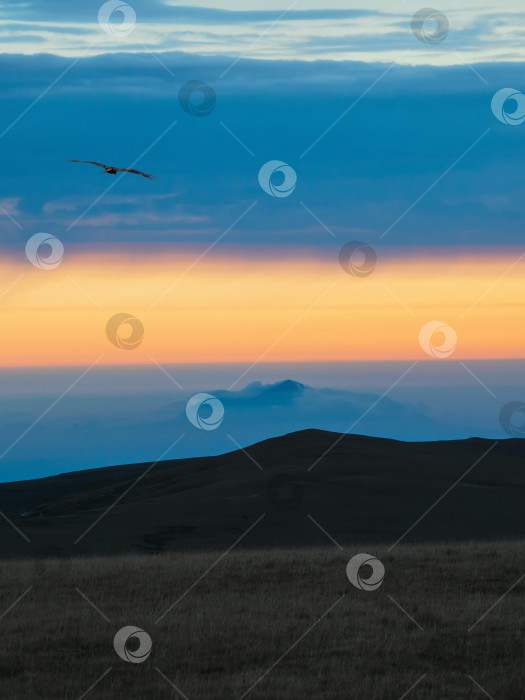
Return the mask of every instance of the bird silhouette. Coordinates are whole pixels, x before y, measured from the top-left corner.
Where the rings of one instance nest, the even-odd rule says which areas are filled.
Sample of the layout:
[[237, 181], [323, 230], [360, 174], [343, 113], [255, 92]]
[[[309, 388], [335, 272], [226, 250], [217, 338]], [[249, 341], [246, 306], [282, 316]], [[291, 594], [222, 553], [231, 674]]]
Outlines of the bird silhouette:
[[67, 159], [68, 162], [82, 163], [93, 164], [100, 167], [104, 168], [104, 172], [110, 174], [116, 175], [119, 171], [132, 173], [141, 175], [146, 178], [156, 180], [157, 178], [153, 175], [145, 173], [141, 171], [130, 168], [118, 168], [113, 166], [109, 166], [104, 164], [93, 161], [88, 161]]

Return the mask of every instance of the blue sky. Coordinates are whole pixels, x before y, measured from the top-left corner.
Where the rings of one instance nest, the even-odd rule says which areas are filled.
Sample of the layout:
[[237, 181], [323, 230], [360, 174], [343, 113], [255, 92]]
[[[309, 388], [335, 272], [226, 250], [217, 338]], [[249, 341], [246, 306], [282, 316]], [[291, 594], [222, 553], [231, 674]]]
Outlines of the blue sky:
[[[0, 41], [0, 142], [4, 166], [0, 174], [0, 245], [19, 251], [27, 230], [46, 230], [71, 243], [121, 242], [206, 244], [216, 239], [253, 201], [260, 200], [256, 210], [229, 234], [227, 243], [243, 247], [315, 248], [319, 255], [333, 255], [334, 242], [305, 206], [339, 237], [377, 240], [431, 186], [431, 190], [382, 240], [383, 247], [498, 246], [521, 244], [520, 179], [516, 176], [524, 156], [521, 130], [498, 122], [489, 108], [493, 94], [502, 87], [522, 88], [525, 14], [516, 0], [496, 6], [469, 1], [445, 11], [451, 29], [444, 42], [432, 46], [419, 41], [411, 31], [411, 18], [418, 7], [409, 0], [395, 8], [383, 1], [370, 8], [334, 0], [323, 10], [310, 0], [288, 3], [210, 2], [169, 3], [162, 0], [135, 0], [130, 31], [116, 36], [100, 27], [98, 0], [76, 3], [59, 0], [2, 2]], [[299, 177], [295, 197], [279, 201], [278, 216], [273, 201], [261, 195], [256, 175], [263, 163], [274, 158], [293, 165]], [[104, 195], [108, 180], [85, 166], [65, 163], [66, 157], [129, 165], [139, 158], [139, 167], [160, 177], [158, 183], [143, 183], [127, 176]], [[214, 88], [218, 99], [212, 115], [199, 120], [181, 110], [177, 97], [182, 84], [199, 79]], [[445, 179], [433, 184], [459, 159]], [[116, 28], [123, 14], [112, 13]], [[76, 221], [96, 199], [98, 203]]]
[[[522, 130], [498, 122], [489, 108], [493, 94], [503, 86], [521, 87], [522, 64], [478, 64], [476, 70], [483, 80], [465, 66], [393, 66], [378, 63], [274, 61], [244, 59], [221, 80], [217, 79], [231, 59], [163, 53], [161, 67], [150, 54], [106, 55], [81, 59], [12, 127], [12, 123], [71, 63], [70, 57], [5, 55], [0, 57], [0, 89], [3, 95], [0, 132], [9, 129], [0, 140], [4, 165], [0, 177], [0, 205], [24, 228], [23, 232], [4, 215], [0, 220], [3, 244], [16, 248], [26, 237], [25, 230], [47, 230], [71, 243], [99, 241], [185, 242], [198, 245], [214, 240], [256, 199], [258, 208], [228, 235], [228, 242], [243, 245], [312, 246], [333, 255], [334, 241], [300, 203], [306, 204], [338, 237], [375, 240], [481, 136], [481, 140], [384, 239], [384, 246], [453, 246], [516, 245], [522, 241], [519, 170], [524, 156]], [[130, 165], [174, 122], [178, 121], [136, 166], [159, 176], [158, 183], [124, 177], [70, 230], [70, 226], [107, 188], [109, 178], [90, 166], [66, 163], [71, 158]], [[256, 178], [261, 164], [275, 158], [291, 163], [299, 177], [295, 196], [277, 203], [262, 195]], [[202, 80], [216, 89], [217, 103], [212, 115], [198, 120], [184, 112], [178, 102], [178, 90], [188, 80]], [[345, 111], [380, 77], [379, 82], [345, 115]]]

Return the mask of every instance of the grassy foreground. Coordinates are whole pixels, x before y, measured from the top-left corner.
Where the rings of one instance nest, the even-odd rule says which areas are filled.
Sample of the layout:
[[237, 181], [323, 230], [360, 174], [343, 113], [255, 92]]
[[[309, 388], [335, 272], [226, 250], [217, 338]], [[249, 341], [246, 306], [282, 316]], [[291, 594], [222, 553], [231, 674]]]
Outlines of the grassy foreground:
[[[524, 642], [525, 638], [525, 580], [518, 581], [525, 571], [524, 544], [515, 542], [398, 546], [390, 554], [383, 548], [240, 551], [231, 551], [204, 575], [222, 553], [164, 555], [1, 562], [0, 614], [2, 618], [2, 641], [0, 645], [0, 678], [3, 699], [158, 699], [186, 697], [192, 700], [253, 698], [279, 700], [364, 698], [371, 699], [434, 698], [516, 700], [525, 698]], [[384, 584], [374, 592], [358, 591], [347, 580], [345, 570], [349, 558], [363, 550], [381, 559], [386, 569]], [[152, 637], [151, 656], [142, 664], [125, 663], [113, 650], [113, 636], [126, 625], [140, 627]], [[31, 590], [9, 609], [31, 585]]]

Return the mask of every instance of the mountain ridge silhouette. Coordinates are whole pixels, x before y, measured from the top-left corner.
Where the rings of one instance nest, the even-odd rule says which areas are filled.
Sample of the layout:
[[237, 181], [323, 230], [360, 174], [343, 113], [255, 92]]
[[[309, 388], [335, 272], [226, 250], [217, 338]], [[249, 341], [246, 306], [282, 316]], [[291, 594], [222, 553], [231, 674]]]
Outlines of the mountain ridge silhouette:
[[[258, 442], [247, 448], [215, 456], [126, 465], [72, 472], [46, 478], [0, 485], [0, 499], [3, 514], [32, 541], [28, 545], [4, 518], [0, 524], [0, 544], [5, 556], [25, 556], [52, 551], [62, 555], [148, 551], [225, 549], [262, 514], [264, 518], [242, 545], [264, 547], [329, 545], [329, 541], [308, 516], [319, 522], [341, 544], [396, 541], [424, 512], [429, 511], [406, 541], [436, 541], [524, 537], [525, 521], [522, 504], [525, 493], [525, 441], [512, 438], [498, 442], [475, 437], [464, 440], [429, 442], [411, 442], [309, 429]], [[77, 545], [73, 542], [92, 527]]]

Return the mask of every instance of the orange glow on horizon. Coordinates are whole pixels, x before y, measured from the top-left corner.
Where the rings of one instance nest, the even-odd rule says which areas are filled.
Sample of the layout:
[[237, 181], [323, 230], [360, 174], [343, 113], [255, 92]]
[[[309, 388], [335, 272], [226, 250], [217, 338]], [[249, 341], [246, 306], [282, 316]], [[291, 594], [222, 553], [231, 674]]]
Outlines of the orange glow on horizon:
[[[210, 254], [197, 263], [198, 252], [145, 257], [135, 254], [124, 258], [116, 253], [66, 257], [56, 270], [42, 271], [24, 261], [4, 259], [0, 264], [4, 290], [0, 305], [3, 338], [0, 363], [1, 367], [90, 365], [103, 354], [100, 364], [151, 364], [152, 358], [160, 364], [284, 361], [431, 360], [419, 346], [418, 335], [423, 324], [437, 319], [454, 327], [459, 341], [450, 360], [516, 358], [524, 357], [523, 325], [525, 306], [522, 297], [524, 260], [510, 269], [517, 258], [506, 255], [378, 261], [375, 271], [363, 279], [346, 275], [337, 262], [310, 259], [256, 260]], [[144, 326], [144, 339], [133, 351], [114, 347], [105, 335], [108, 318], [123, 311], [137, 317]]]

